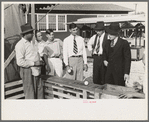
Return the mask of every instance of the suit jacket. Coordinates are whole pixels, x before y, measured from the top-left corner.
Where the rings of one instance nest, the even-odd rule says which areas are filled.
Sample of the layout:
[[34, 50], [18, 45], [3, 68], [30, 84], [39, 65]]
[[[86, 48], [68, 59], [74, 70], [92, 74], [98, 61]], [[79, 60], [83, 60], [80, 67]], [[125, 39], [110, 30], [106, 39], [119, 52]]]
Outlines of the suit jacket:
[[131, 60], [131, 54], [130, 47], [128, 41], [120, 38], [118, 38], [117, 42], [114, 47], [114, 51], [109, 58], [110, 41], [111, 40], [108, 40], [103, 51], [103, 56], [104, 60], [106, 60], [113, 65], [114, 68], [118, 74], [116, 75], [121, 75], [121, 76], [125, 74], [128, 74], [128, 76], [130, 72]]

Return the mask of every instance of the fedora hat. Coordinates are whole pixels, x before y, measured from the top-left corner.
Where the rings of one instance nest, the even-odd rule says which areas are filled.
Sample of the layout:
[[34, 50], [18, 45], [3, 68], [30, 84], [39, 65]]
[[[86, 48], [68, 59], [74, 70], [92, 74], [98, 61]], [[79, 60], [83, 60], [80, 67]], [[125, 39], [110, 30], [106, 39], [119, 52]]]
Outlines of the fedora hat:
[[30, 24], [28, 23], [27, 23], [23, 25], [22, 24], [21, 29], [22, 33], [20, 34], [24, 34], [34, 30]]
[[104, 22], [102, 20], [101, 22], [97, 22], [95, 27], [94, 30], [104, 30], [105, 29], [104, 26]]
[[111, 23], [109, 27], [106, 28], [106, 32], [109, 34], [113, 35], [117, 35], [120, 31], [121, 29], [119, 25], [119, 23]]

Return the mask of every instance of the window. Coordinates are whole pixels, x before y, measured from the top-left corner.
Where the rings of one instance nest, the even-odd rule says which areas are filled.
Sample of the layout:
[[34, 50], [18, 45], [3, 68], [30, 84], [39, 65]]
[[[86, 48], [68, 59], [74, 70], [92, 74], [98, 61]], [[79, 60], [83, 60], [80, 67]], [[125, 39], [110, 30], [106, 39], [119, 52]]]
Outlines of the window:
[[[46, 30], [46, 17], [44, 17], [45, 15], [39, 15], [37, 16], [37, 21], [39, 21], [38, 23], [38, 28], [39, 30], [44, 31]], [[39, 20], [40, 20], [40, 21]]]
[[58, 18], [58, 30], [65, 31], [65, 23], [64, 25], [65, 21], [65, 15], [59, 15]]
[[56, 31], [56, 15], [48, 15], [48, 29], [54, 29], [52, 30]]
[[[56, 32], [63, 32], [67, 31], [67, 25], [64, 23], [67, 23], [66, 15], [51, 14], [47, 14], [46, 16], [42, 14], [37, 14], [37, 21], [39, 21], [37, 25], [38, 25], [37, 28], [42, 31], [45, 31], [47, 29], [52, 29]], [[40, 19], [44, 16], [45, 16], [41, 21]]]

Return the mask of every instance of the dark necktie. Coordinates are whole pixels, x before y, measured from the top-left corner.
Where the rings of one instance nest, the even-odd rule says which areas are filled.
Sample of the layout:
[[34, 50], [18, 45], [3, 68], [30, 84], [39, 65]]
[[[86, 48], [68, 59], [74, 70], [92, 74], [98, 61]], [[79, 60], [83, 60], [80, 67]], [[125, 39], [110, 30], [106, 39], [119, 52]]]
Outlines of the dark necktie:
[[74, 44], [73, 51], [76, 55], [78, 53], [77, 42], [76, 44], [75, 35], [74, 37]]
[[97, 54], [98, 54], [100, 46], [100, 36], [97, 43], [97, 47], [96, 50]]
[[114, 47], [114, 40], [111, 40], [111, 47]]

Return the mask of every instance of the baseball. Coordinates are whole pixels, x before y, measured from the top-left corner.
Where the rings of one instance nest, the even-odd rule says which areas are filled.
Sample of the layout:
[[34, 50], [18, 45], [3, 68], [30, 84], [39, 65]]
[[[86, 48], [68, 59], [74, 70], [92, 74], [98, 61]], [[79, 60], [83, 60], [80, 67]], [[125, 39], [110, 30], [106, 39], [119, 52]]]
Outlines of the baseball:
[[87, 85], [90, 83], [88, 81], [84, 81], [84, 84]]

